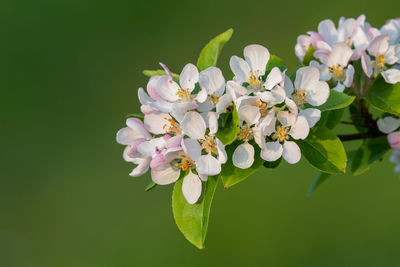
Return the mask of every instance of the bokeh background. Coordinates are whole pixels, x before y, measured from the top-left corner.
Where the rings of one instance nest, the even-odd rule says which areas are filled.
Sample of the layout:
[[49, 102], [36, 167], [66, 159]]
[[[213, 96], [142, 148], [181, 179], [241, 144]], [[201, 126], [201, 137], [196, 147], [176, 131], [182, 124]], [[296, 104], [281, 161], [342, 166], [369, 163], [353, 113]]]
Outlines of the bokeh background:
[[174, 224], [171, 209], [171, 186], [159, 187], [148, 193], [143, 192], [151, 177], [132, 178], [128, 176], [132, 166], [121, 159], [123, 147], [115, 143], [115, 132], [124, 125], [125, 114], [138, 112], [137, 88], [146, 85], [146, 78], [141, 73], [143, 69], [156, 69], [160, 60], [177, 73], [188, 62], [195, 63], [201, 49], [210, 38], [231, 27], [235, 27], [235, 34], [224, 50], [219, 63], [225, 73], [229, 74], [228, 63], [230, 55], [242, 55], [243, 46], [253, 43], [264, 44], [273, 53], [281, 56], [291, 69], [298, 63], [293, 51], [297, 35], [316, 28], [319, 21], [328, 17], [337, 22], [340, 16], [355, 17], [364, 12], [372, 25], [381, 26], [387, 18], [400, 16], [400, 2], [395, 0], [333, 1], [191, 1], [113, 1], [41, 0], [33, 1], [1, 0], [0, 5], [0, 145], [0, 267], [129, 266], [398, 266], [400, 262], [400, 182], [387, 158], [366, 174], [355, 178], [349, 175], [332, 178], [319, 188], [311, 199], [306, 199], [307, 190], [317, 172], [304, 160], [296, 166], [283, 165], [277, 170], [262, 170], [241, 184], [228, 190], [219, 187], [215, 195], [205, 250], [200, 251], [187, 242]]

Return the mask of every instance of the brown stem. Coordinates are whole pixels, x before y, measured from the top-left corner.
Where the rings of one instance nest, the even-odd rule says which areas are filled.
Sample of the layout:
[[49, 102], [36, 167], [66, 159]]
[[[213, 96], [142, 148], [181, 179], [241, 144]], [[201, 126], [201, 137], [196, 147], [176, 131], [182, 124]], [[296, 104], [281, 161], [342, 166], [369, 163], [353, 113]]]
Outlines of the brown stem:
[[354, 134], [344, 135], [338, 135], [338, 138], [342, 141], [351, 141], [363, 139], [372, 138], [384, 135], [382, 134], [362, 133], [358, 134]]
[[368, 127], [368, 125], [354, 122], [341, 121], [340, 123], [343, 124], [356, 126], [363, 127]]

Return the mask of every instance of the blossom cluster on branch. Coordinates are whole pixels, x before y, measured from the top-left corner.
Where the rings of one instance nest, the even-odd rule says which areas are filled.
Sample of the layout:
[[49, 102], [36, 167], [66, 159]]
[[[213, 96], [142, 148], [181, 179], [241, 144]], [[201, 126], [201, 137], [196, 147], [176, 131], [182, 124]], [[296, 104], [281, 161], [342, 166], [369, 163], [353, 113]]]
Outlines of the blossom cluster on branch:
[[[143, 72], [150, 78], [145, 89], [139, 88], [138, 93], [142, 114], [127, 115], [126, 126], [117, 132], [117, 142], [126, 146], [123, 156], [126, 161], [137, 165], [129, 175], [136, 177], [144, 174], [150, 169], [152, 181], [146, 191], [160, 185], [175, 183], [173, 195], [173, 210], [176, 223], [187, 239], [199, 248], [203, 248], [211, 203], [218, 180], [227, 188], [241, 182], [261, 167], [276, 168], [283, 159], [290, 164], [297, 164], [303, 156], [320, 172], [310, 189], [310, 193], [324, 180], [334, 174], [344, 174], [348, 168], [355, 175], [363, 173], [383, 157], [390, 147], [394, 149], [391, 160], [397, 164], [396, 171], [400, 171], [400, 112], [400, 19], [390, 20], [379, 29], [371, 26], [362, 15], [356, 19], [350, 18], [340, 18], [337, 28], [331, 20], [321, 21], [316, 32], [312, 31], [298, 37], [295, 52], [301, 63], [295, 71], [289, 72], [280, 58], [271, 54], [266, 47], [256, 44], [245, 46], [242, 57], [231, 56], [229, 63], [232, 74], [226, 77], [216, 65], [220, 52], [233, 33], [232, 28], [212, 39], [203, 49], [196, 65], [190, 63], [185, 65], [179, 75], [174, 73], [165, 65], [160, 63], [162, 69]], [[358, 133], [337, 136], [334, 131], [339, 122], [352, 125]], [[363, 140], [360, 149], [353, 151], [347, 151], [342, 141]], [[350, 121], [344, 121], [346, 108], [350, 113]]]

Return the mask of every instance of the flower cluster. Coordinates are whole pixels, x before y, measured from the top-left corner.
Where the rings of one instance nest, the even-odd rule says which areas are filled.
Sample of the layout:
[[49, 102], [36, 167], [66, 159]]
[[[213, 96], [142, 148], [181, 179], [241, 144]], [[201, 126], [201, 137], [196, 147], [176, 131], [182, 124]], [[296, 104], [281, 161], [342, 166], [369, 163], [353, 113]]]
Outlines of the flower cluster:
[[[293, 83], [288, 76], [277, 67], [272, 68], [267, 74], [266, 69], [270, 56], [268, 49], [260, 45], [249, 45], [244, 50], [244, 59], [234, 55], [229, 62], [235, 78], [226, 82], [220, 69], [212, 66], [200, 72], [194, 64], [187, 64], [180, 73], [178, 81], [174, 80], [173, 75], [165, 65], [161, 64], [167, 74], [152, 76], [147, 85], [147, 90], [140, 88], [138, 93], [144, 118], [143, 122], [137, 118], [127, 118], [127, 127], [120, 130], [117, 135], [117, 142], [127, 146], [124, 152], [124, 160], [138, 165], [129, 175], [140, 176], [150, 169], [153, 182], [160, 185], [170, 184], [178, 180], [183, 171], [185, 175], [182, 186], [182, 191], [188, 203], [196, 203], [202, 192], [202, 181], [207, 181], [208, 177], [218, 175], [222, 169], [221, 165], [227, 162], [228, 156], [225, 150], [225, 146], [218, 137], [218, 130], [222, 116], [237, 111], [240, 128], [235, 139], [239, 143], [231, 156], [234, 167], [248, 169], [253, 165], [255, 156], [271, 162], [278, 160], [281, 156], [290, 164], [296, 164], [301, 158], [300, 148], [293, 140], [304, 139], [308, 136], [310, 128], [320, 120], [321, 111], [312, 107], [324, 104], [329, 96], [329, 85], [320, 79], [320, 70], [310, 66], [298, 69]], [[255, 155], [255, 146], [259, 147], [260, 155]]]
[[308, 53], [312, 53], [316, 60], [309, 62], [310, 66], [314, 66], [320, 69], [322, 80], [331, 82], [335, 90], [342, 92], [347, 88], [352, 87], [355, 70], [354, 63], [361, 59], [362, 70], [369, 79], [375, 78], [381, 74], [387, 83], [394, 84], [400, 81], [400, 19], [395, 19], [389, 20], [384, 26], [379, 29], [372, 27], [366, 20], [365, 16], [362, 15], [356, 19], [352, 18], [340, 18], [337, 29], [332, 20], [325, 20], [319, 23], [317, 32], [311, 31], [304, 35], [299, 35], [295, 49], [295, 53], [302, 63], [306, 58]]
[[[138, 94], [142, 115], [128, 115], [125, 127], [117, 132], [117, 142], [126, 146], [123, 156], [126, 161], [136, 165], [130, 174], [134, 177], [141, 176], [150, 170], [152, 181], [146, 191], [157, 185], [175, 184], [172, 196], [172, 205], [175, 221], [186, 238], [199, 248], [203, 248], [211, 203], [218, 180], [227, 188], [244, 180], [262, 166], [275, 169], [283, 160], [290, 164], [297, 164], [303, 156], [319, 171], [309, 190], [309, 194], [331, 175], [344, 174], [348, 169], [354, 175], [362, 174], [393, 148], [391, 161], [397, 164], [395, 171], [400, 173], [400, 19], [392, 19], [379, 29], [371, 26], [363, 15], [357, 18], [340, 18], [337, 28], [331, 20], [320, 21], [317, 32], [312, 31], [298, 37], [295, 52], [302, 64], [293, 72], [289, 74], [282, 60], [263, 46], [256, 44], [245, 46], [242, 57], [232, 56], [228, 64], [233, 75], [225, 76], [215, 64], [223, 46], [231, 37], [233, 30], [229, 30], [212, 39], [201, 52], [197, 64], [186, 64], [179, 75], [171, 72], [166, 65], [160, 63], [162, 70], [144, 71], [150, 78], [145, 89], [139, 87]], [[353, 127], [354, 134], [338, 135], [333, 130], [340, 123]], [[346, 151], [343, 141], [364, 140], [355, 151]]]

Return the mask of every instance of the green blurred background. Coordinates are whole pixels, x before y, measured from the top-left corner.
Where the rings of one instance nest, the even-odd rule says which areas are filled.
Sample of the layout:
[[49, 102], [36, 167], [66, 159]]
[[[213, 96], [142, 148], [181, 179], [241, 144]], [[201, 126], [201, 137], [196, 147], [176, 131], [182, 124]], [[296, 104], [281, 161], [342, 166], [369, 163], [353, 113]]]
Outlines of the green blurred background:
[[273, 53], [281, 56], [291, 68], [295, 67], [294, 45], [299, 34], [315, 29], [320, 20], [331, 17], [336, 23], [340, 16], [355, 17], [364, 12], [373, 25], [380, 26], [388, 18], [400, 16], [400, 1], [293, 1], [195, 1], [66, 1], [42, 0], [32, 1], [2, 0], [0, 4], [0, 82], [1, 102], [0, 267], [24, 266], [56, 267], [71, 266], [348, 266], [398, 266], [400, 262], [400, 182], [387, 158], [368, 173], [358, 177], [346, 176], [334, 177], [321, 186], [310, 200], [306, 200], [306, 192], [316, 172], [305, 160], [294, 166], [283, 165], [277, 170], [263, 170], [229, 191], [219, 187], [214, 200], [205, 251], [200, 251], [186, 241], [174, 224], [171, 209], [171, 186], [159, 187], [148, 193], [143, 192], [151, 177], [132, 178], [127, 175], [133, 167], [121, 159], [123, 147], [114, 142], [116, 131], [124, 126], [125, 114], [138, 112], [137, 88], [146, 85], [146, 78], [141, 73], [143, 69], [156, 69], [160, 60], [177, 73], [188, 62], [195, 62], [201, 49], [209, 39], [230, 27], [235, 27], [235, 34], [224, 50], [219, 64], [227, 75], [229, 56], [242, 54], [243, 46], [253, 43], [264, 44]]

